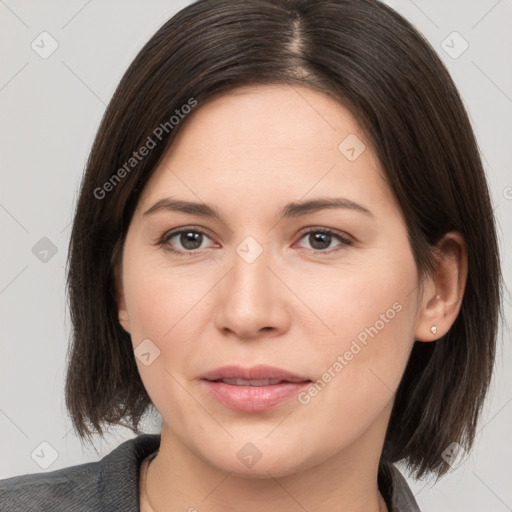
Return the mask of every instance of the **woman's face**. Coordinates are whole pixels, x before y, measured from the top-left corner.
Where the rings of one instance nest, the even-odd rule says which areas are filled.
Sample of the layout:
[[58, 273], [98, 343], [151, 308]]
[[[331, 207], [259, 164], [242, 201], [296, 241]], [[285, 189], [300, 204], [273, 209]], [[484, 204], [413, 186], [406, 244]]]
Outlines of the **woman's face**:
[[[238, 474], [262, 477], [291, 474], [339, 456], [350, 462], [365, 454], [380, 454], [394, 396], [406, 364], [418, 327], [422, 300], [418, 286], [419, 279], [403, 217], [370, 146], [349, 111], [327, 96], [300, 86], [245, 87], [197, 107], [182, 126], [167, 154], [145, 187], [132, 220], [124, 247], [120, 291], [120, 321], [130, 333], [140, 374], [149, 396], [163, 418], [162, 432], [213, 467]], [[170, 201], [198, 203], [186, 212], [171, 208]], [[212, 382], [215, 378], [238, 376], [259, 381]], [[316, 208], [314, 201], [340, 201], [335, 208]], [[234, 364], [237, 368], [214, 375], [208, 372]], [[275, 367], [267, 373], [257, 373], [256, 365]], [[219, 216], [206, 215], [206, 205]]]

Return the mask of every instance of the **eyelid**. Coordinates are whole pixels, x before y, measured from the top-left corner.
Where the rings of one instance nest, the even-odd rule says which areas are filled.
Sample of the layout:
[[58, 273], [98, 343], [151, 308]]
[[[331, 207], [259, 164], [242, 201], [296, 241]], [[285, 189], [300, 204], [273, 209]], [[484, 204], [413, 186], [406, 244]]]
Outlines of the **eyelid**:
[[306, 234], [313, 232], [320, 232], [329, 234], [338, 237], [342, 240], [348, 243], [353, 243], [355, 240], [355, 238], [345, 232], [335, 229], [324, 226], [309, 226], [302, 229], [298, 234], [302, 237]]

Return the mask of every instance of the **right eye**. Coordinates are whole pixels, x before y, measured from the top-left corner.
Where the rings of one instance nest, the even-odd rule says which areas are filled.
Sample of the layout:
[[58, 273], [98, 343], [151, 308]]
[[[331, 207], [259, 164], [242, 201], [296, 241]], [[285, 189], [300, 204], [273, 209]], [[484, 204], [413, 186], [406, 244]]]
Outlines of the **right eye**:
[[[159, 243], [164, 249], [178, 255], [193, 255], [198, 254], [194, 251], [205, 247], [202, 247], [205, 238], [210, 238], [202, 230], [195, 228], [180, 228], [175, 230], [165, 233], [160, 240]], [[177, 245], [183, 247], [176, 249]]]

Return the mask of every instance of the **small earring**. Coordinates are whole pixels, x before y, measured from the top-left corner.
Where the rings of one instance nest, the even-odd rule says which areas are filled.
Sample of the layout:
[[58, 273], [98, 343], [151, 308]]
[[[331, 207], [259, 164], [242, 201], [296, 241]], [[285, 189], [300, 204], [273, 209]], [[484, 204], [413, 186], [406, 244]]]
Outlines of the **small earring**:
[[437, 332], [437, 328], [434, 324], [430, 329], [430, 331], [433, 333], [431, 334], [436, 334]]

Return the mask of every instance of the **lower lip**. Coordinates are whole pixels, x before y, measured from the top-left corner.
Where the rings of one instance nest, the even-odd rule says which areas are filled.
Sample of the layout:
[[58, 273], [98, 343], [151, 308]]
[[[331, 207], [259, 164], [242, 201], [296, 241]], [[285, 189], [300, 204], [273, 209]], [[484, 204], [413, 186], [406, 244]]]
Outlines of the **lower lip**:
[[208, 390], [215, 399], [226, 407], [246, 412], [253, 412], [264, 411], [284, 402], [295, 396], [302, 390], [310, 384], [310, 382], [293, 383], [289, 382], [271, 385], [261, 386], [236, 386], [221, 382], [202, 380]]

